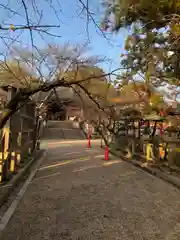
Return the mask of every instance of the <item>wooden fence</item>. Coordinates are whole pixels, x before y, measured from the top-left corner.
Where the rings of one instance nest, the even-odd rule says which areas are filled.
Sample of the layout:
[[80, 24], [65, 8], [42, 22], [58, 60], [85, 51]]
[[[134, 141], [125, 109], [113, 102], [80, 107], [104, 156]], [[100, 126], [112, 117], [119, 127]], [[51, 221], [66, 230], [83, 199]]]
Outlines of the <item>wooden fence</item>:
[[[136, 122], [132, 120], [128, 121], [129, 120], [123, 120], [119, 126], [117, 124], [115, 129], [112, 130], [116, 133], [109, 132], [104, 128], [102, 132], [103, 139], [102, 144], [108, 144], [111, 148], [117, 152], [121, 152], [125, 156], [130, 159], [130, 158], [134, 158], [154, 164], [162, 164], [167, 163], [167, 165], [180, 165], [180, 140], [178, 132], [170, 133], [167, 132], [162, 134], [155, 135], [145, 134], [141, 132], [141, 127], [140, 120]], [[157, 128], [156, 124], [154, 120], [154, 122], [155, 131]]]
[[30, 100], [27, 104], [15, 113], [9, 120], [1, 131], [0, 136], [0, 183], [5, 182], [11, 178], [14, 174], [18, 172], [20, 168], [24, 166], [29, 161], [30, 157], [35, 149], [37, 144], [38, 135], [38, 131], [40, 123], [38, 116], [36, 116], [36, 106], [34, 102]]

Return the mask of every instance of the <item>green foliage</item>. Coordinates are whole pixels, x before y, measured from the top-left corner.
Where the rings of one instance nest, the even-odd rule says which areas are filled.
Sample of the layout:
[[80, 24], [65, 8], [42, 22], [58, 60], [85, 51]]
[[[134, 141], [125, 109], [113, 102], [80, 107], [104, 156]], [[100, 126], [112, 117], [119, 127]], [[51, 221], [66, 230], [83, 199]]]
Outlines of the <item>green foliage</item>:
[[[74, 68], [74, 69], [66, 73], [65, 78], [68, 81], [74, 82], [75, 83], [82, 80], [83, 81], [79, 83], [88, 93], [95, 101], [103, 107], [108, 107], [109, 103], [108, 99], [113, 97], [116, 93], [116, 91], [112, 83], [108, 82], [106, 76], [106, 75], [102, 69], [98, 67], [91, 65], [81, 65], [83, 66], [78, 66], [78, 68]], [[93, 109], [97, 107], [89, 99], [85, 93], [80, 87], [76, 86], [75, 87], [77, 91], [78, 91], [82, 98], [84, 103], [83, 103], [86, 108], [86, 110], [90, 111], [90, 107], [94, 108]]]
[[158, 93], [154, 93], [151, 97], [150, 99], [152, 106], [155, 106], [153, 107], [158, 106], [159, 106], [163, 104], [164, 103], [163, 96], [162, 95]]
[[121, 100], [122, 98], [121, 104], [132, 106], [143, 113], [144, 114], [149, 114], [154, 111], [159, 112], [159, 111], [163, 106], [164, 108], [164, 100], [163, 95], [154, 88], [153, 85], [142, 82], [138, 81], [140, 82], [130, 82], [127, 84], [122, 86], [119, 90], [119, 96]]
[[132, 77], [137, 74], [142, 74], [146, 82], [151, 83], [156, 87], [163, 86], [167, 83], [179, 86], [180, 72], [180, 5], [179, 1], [169, 0], [158, 0], [154, 1], [140, 0], [121, 0], [115, 1], [109, 0], [106, 6], [106, 11], [107, 13], [105, 17], [110, 19], [112, 14], [116, 20], [112, 24], [112, 31], [118, 31], [124, 27], [128, 27], [131, 29], [132, 35], [128, 37], [125, 43], [125, 49], [128, 53], [122, 57], [121, 65], [131, 73]]
[[114, 30], [118, 31], [121, 27], [125, 27], [130, 26], [134, 23], [138, 23], [143, 25], [147, 28], [149, 29], [158, 28], [158, 29], [166, 26], [169, 20], [169, 16], [173, 14], [180, 14], [180, 10], [179, 6], [178, 1], [170, 0], [154, 0], [150, 1], [144, 0], [120, 0], [116, 1], [110, 0], [106, 2], [106, 18], [112, 14], [114, 15], [115, 19]]
[[9, 62], [1, 62], [0, 67], [0, 75], [1, 81], [0, 85], [1, 87], [4, 86], [11, 85], [18, 88], [31, 88], [38, 87], [40, 84], [40, 80], [34, 75], [31, 72], [27, 65], [23, 64], [18, 63], [20, 62], [15, 61], [11, 61]]

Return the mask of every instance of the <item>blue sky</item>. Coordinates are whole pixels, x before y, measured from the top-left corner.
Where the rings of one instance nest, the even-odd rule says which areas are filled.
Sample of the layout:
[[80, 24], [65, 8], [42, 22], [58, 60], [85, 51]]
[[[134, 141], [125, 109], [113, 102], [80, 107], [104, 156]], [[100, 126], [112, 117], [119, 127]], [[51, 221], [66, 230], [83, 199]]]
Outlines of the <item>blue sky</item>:
[[[80, 14], [82, 6], [78, 0], [70, 0], [62, 1], [52, 0], [53, 8], [49, 4], [50, 0], [36, 0], [37, 6], [33, 6], [43, 12], [40, 24], [45, 24], [60, 25], [60, 28], [52, 28], [50, 32], [57, 35], [61, 35], [61, 38], [54, 38], [44, 34], [39, 35], [38, 33], [34, 32], [33, 33], [34, 44], [38, 47], [45, 47], [49, 43], [56, 43], [61, 45], [66, 42], [74, 44], [83, 44], [88, 41], [86, 28], [87, 26], [87, 20], [85, 12]], [[127, 35], [128, 34], [126, 30], [121, 30], [118, 34], [114, 34], [108, 33], [106, 35], [109, 40], [105, 39], [92, 21], [90, 21], [88, 27], [89, 38], [90, 40], [89, 47], [90, 49], [88, 54], [92, 55], [96, 55], [108, 58], [112, 60], [112, 63], [102, 63], [101, 65], [105, 71], [109, 71], [110, 69], [114, 69], [120, 66], [120, 55], [123, 51], [124, 41]], [[8, 26], [12, 23], [16, 25], [22, 25], [26, 23], [25, 12], [21, 0], [8, 0], [8, 8], [18, 12], [18, 14], [14, 14], [10, 11], [6, 10], [0, 6], [0, 20], [2, 26]], [[5, 33], [3, 31], [0, 35], [9, 36], [12, 38], [18, 37], [16, 38], [21, 41], [21, 45], [29, 47], [31, 46], [30, 35], [28, 30], [21, 32], [20, 31], [14, 32], [9, 31]], [[90, 3], [89, 10], [93, 13], [93, 17], [98, 25], [100, 27], [100, 21], [103, 15], [102, 6], [101, 8], [100, 0], [91, 0]], [[32, 21], [37, 22], [35, 12], [29, 0], [24, 0], [27, 4], [28, 8], [28, 12], [29, 16]], [[4, 44], [1, 40], [1, 44], [0, 46], [1, 52], [4, 51]], [[7, 0], [1, 0], [2, 3], [7, 4]]]

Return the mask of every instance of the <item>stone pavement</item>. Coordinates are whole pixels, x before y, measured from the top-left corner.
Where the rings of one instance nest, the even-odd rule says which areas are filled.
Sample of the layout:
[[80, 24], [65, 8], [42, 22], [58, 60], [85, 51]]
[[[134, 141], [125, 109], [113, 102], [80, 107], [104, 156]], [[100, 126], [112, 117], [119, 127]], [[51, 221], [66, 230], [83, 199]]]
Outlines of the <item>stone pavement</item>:
[[120, 239], [125, 240], [138, 239], [136, 240], [180, 239], [180, 191], [167, 183], [146, 173], [135, 167], [114, 157], [108, 162], [103, 162], [103, 151], [99, 148], [98, 144], [94, 144], [91, 150], [86, 148], [87, 141], [77, 143], [75, 140], [70, 142], [47, 145], [48, 152], [26, 192], [3, 233], [1, 240], [79, 240], [111, 240]]

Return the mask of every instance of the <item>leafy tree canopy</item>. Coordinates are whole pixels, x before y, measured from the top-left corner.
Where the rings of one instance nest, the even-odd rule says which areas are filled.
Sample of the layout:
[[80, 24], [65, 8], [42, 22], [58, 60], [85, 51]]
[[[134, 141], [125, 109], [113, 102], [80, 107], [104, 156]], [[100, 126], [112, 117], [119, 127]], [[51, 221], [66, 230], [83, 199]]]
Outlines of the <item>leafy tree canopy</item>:
[[[126, 39], [125, 47], [127, 54], [123, 55], [122, 58], [121, 65], [127, 68], [130, 75], [132, 76], [137, 75], [141, 75], [146, 82], [150, 82], [157, 87], [168, 84], [171, 86], [179, 88], [180, 68], [180, 2], [173, 0], [159, 0], [155, 1], [137, 0], [119, 0], [117, 1], [107, 0], [104, 5], [106, 9], [105, 22], [109, 21], [107, 26], [111, 27], [112, 31], [118, 31], [124, 27], [129, 27], [132, 34]], [[175, 95], [180, 91], [176, 91]]]
[[30, 88], [37, 87], [39, 84], [40, 86], [40, 81], [38, 77], [32, 74], [29, 68], [24, 64], [20, 64], [19, 62], [15, 61], [11, 61], [7, 62], [1, 62], [0, 65], [0, 76], [1, 80], [0, 85], [1, 87], [10, 85], [15, 87], [18, 88]]
[[109, 17], [112, 13], [114, 17], [114, 30], [118, 30], [122, 27], [132, 26], [131, 25], [136, 22], [140, 24], [144, 27], [148, 29], [152, 29], [156, 28], [159, 29], [163, 27], [166, 27], [173, 20], [177, 20], [175, 19], [179, 17], [180, 11], [180, 5], [179, 1], [173, 0], [158, 0], [154, 1], [154, 0], [150, 1], [142, 0], [118, 0], [116, 1], [110, 0], [104, 2], [104, 4], [106, 8], [106, 17]]

